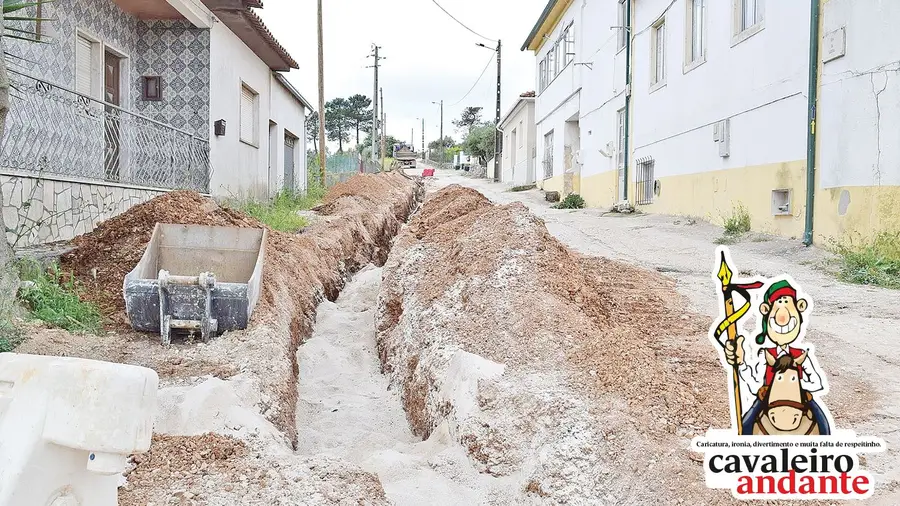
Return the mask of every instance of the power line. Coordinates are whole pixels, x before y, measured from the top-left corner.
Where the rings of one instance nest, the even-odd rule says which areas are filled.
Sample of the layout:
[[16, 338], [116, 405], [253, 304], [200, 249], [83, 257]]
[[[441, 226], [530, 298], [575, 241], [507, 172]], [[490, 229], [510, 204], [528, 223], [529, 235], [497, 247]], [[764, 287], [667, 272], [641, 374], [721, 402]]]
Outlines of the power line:
[[448, 106], [449, 107], [453, 107], [464, 101], [475, 88], [478, 84], [491, 64], [494, 60], [493, 55], [488, 61], [478, 78], [470, 89], [460, 100], [455, 103]]
[[449, 12], [435, 0], [431, 1], [442, 10], [446, 14], [464, 28], [475, 35], [484, 39], [492, 42], [496, 42], [496, 40], [491, 39], [480, 34], [476, 32], [467, 26]]

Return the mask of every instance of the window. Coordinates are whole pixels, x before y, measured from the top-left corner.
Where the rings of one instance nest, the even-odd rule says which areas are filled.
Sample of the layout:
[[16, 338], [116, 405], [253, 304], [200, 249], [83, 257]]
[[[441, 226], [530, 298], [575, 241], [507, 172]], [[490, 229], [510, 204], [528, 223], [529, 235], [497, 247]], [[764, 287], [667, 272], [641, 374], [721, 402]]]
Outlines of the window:
[[558, 46], [554, 45], [548, 53], [547, 57], [548, 75], [549, 79], [548, 84], [556, 77], [557, 72], [556, 61], [556, 57]]
[[625, 127], [625, 110], [624, 108], [617, 111], [617, 169], [624, 169], [626, 156], [625, 149], [625, 138], [626, 134]]
[[241, 88], [240, 113], [240, 140], [251, 145], [257, 146], [258, 142], [258, 138], [259, 98], [258, 94], [248, 87], [242, 84]]
[[644, 157], [637, 160], [636, 205], [648, 205], [653, 203], [653, 198], [655, 193], [656, 185], [654, 177], [654, 167], [655, 163], [652, 157]]
[[546, 88], [548, 83], [547, 68], [547, 63], [546, 59], [542, 59], [539, 63], [539, 88], [541, 92]]
[[741, 0], [741, 31], [744, 31], [752, 27], [762, 21], [761, 12], [759, 8], [759, 0]]
[[575, 55], [575, 36], [573, 24], [570, 24], [566, 29], [564, 33], [564, 63], [563, 67], [574, 61]]
[[617, 13], [618, 26], [617, 37], [617, 51], [625, 48], [627, 40], [626, 15], [626, 8], [627, 10], [626, 0], [618, 0]]
[[734, 28], [733, 32], [734, 34], [732, 46], [748, 38], [761, 30], [764, 24], [764, 10], [765, 0], [733, 0], [734, 21], [733, 22]]
[[541, 92], [560, 74], [565, 67], [574, 61], [575, 57], [575, 44], [574, 23], [570, 23], [553, 44], [544, 57], [539, 63], [539, 88]]
[[75, 91], [82, 94], [94, 97], [97, 92], [99, 80], [96, 78], [98, 71], [95, 61], [95, 49], [96, 42], [78, 33], [76, 37], [75, 66], [76, 73], [75, 86]]
[[685, 67], [696, 65], [705, 61], [705, 37], [706, 23], [705, 19], [706, 9], [706, 0], [687, 0], [686, 26]]
[[651, 88], [658, 88], [665, 84], [666, 72], [666, 40], [665, 36], [666, 32], [666, 27], [664, 17], [652, 27], [651, 55]]
[[544, 138], [544, 157], [542, 161], [544, 170], [544, 180], [553, 177], [553, 140], [554, 132], [550, 131]]

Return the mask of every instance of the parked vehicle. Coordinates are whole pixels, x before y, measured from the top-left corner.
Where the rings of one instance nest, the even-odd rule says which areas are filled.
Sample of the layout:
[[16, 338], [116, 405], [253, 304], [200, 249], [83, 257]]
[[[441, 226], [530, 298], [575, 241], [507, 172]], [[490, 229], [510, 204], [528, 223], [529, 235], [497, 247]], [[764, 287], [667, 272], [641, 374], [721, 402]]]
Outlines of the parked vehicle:
[[399, 164], [402, 169], [410, 168], [415, 168], [417, 164], [417, 155], [414, 148], [402, 143], [393, 145], [393, 157]]

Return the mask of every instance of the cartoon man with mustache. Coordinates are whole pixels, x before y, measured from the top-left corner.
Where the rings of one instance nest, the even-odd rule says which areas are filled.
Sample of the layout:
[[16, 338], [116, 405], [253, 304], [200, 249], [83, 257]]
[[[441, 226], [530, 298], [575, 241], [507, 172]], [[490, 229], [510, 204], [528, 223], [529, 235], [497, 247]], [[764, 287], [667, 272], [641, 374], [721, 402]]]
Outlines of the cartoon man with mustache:
[[[767, 339], [774, 343], [774, 347], [762, 348], [755, 357], [744, 349], [744, 336], [738, 336], [735, 341], [726, 342], [725, 353], [726, 361], [731, 365], [737, 365], [739, 376], [755, 395], [761, 387], [770, 388], [776, 375], [775, 364], [779, 358], [788, 355], [792, 357], [802, 389], [809, 393], [822, 392], [827, 387], [817, 369], [814, 358], [809, 355], [809, 350], [793, 347], [803, 332], [803, 314], [808, 308], [808, 302], [802, 298], [798, 298], [797, 290], [786, 279], [774, 283], [769, 287], [759, 308], [762, 318], [762, 331], [756, 338], [756, 343], [762, 347]], [[762, 400], [757, 396], [753, 406], [742, 416], [743, 434], [752, 434], [754, 425], [764, 407]], [[824, 411], [813, 398], [809, 406], [813, 418], [824, 435], [830, 433], [830, 427]]]

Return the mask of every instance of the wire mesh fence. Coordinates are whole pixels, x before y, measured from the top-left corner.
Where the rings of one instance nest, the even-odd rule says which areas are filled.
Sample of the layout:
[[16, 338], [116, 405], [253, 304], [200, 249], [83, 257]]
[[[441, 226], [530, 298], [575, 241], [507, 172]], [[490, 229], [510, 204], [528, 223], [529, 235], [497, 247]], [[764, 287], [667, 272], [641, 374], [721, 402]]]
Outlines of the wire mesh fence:
[[[381, 167], [379, 162], [368, 159], [361, 158], [359, 154], [352, 152], [329, 154], [326, 158], [325, 185], [328, 189], [337, 184], [348, 180], [355, 175], [362, 173], [376, 173], [381, 171]], [[310, 153], [308, 157], [309, 163], [308, 172], [310, 179], [317, 183], [321, 180], [319, 168], [319, 156], [315, 153]]]

